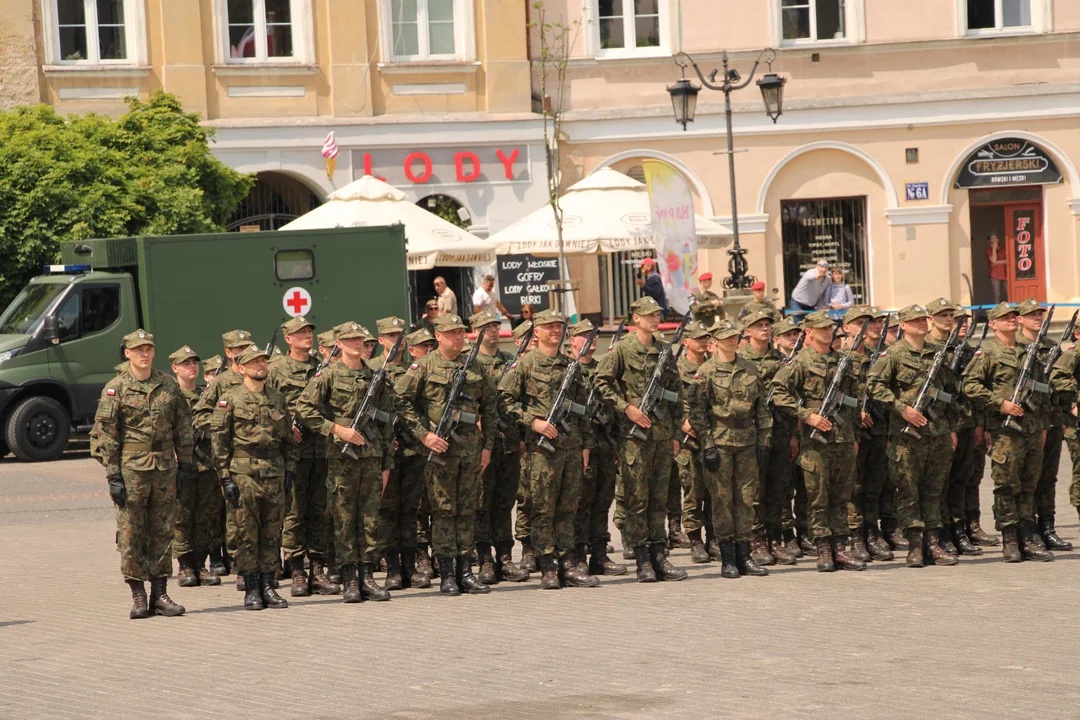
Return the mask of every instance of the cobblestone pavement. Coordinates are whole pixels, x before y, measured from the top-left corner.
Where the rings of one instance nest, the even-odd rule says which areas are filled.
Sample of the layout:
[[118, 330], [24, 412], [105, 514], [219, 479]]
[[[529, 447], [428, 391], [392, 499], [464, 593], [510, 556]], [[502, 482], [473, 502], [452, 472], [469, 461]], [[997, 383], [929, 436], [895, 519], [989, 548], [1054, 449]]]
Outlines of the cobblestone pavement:
[[[900, 562], [876, 563], [864, 573], [818, 574], [808, 560], [760, 579], [722, 580], [718, 565], [692, 566], [683, 550], [673, 559], [692, 574], [688, 582], [639, 585], [629, 578], [605, 579], [599, 588], [541, 592], [537, 582], [499, 586], [487, 597], [441, 598], [434, 589], [397, 592], [391, 602], [345, 606], [338, 598], [291, 599], [288, 610], [245, 612], [231, 583], [215, 588], [172, 589], [171, 596], [188, 608], [185, 617], [128, 621], [130, 597], [118, 571], [111, 506], [100, 469], [83, 451], [55, 463], [31, 465], [0, 461], [0, 562], [4, 580], [0, 603], [0, 718], [374, 717], [385, 718], [794, 718], [1076, 718], [1080, 701], [1075, 599], [1080, 591], [1080, 552], [1060, 554], [1055, 562], [1006, 565], [994, 551], [956, 567], [907, 570]], [[1067, 452], [1059, 486], [1059, 529], [1077, 543], [1076, 513], [1067, 504]], [[983, 508], [990, 515], [989, 478], [983, 484]]]

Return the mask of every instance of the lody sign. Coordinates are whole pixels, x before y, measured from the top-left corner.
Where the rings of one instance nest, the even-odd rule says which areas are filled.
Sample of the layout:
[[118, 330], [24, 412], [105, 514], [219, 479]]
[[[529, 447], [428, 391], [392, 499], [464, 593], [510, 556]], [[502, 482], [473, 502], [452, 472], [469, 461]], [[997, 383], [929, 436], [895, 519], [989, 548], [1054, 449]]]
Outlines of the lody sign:
[[515, 315], [520, 314], [521, 307], [526, 304], [531, 304], [535, 313], [549, 308], [548, 282], [559, 279], [558, 258], [538, 257], [528, 254], [498, 256], [497, 275], [500, 299], [509, 313]]
[[498, 184], [530, 182], [528, 146], [522, 145], [503, 146], [473, 146], [465, 149], [448, 147], [412, 148], [390, 148], [352, 151], [352, 165], [358, 174], [372, 175], [399, 189], [417, 185], [441, 186], [445, 185]]
[[971, 188], [1039, 184], [1055, 184], [1063, 182], [1062, 174], [1053, 158], [1039, 146], [1019, 138], [1004, 138], [986, 143], [966, 159], [957, 176], [954, 188]]

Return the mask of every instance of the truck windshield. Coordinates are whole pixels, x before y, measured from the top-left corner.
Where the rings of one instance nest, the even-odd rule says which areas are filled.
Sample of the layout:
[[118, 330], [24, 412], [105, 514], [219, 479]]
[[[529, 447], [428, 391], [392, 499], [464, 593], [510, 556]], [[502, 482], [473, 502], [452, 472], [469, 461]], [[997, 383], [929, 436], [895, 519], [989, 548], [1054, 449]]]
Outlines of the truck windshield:
[[50, 284], [31, 284], [22, 290], [0, 317], [0, 334], [28, 334], [34, 331], [41, 318], [57, 296], [65, 289], [65, 285], [48, 283]]

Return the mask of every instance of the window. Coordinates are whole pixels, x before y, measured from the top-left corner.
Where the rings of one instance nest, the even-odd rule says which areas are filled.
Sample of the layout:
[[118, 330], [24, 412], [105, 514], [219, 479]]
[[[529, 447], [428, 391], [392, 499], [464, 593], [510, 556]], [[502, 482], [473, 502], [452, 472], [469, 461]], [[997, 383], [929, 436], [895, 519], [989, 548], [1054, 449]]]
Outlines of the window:
[[133, 64], [145, 62], [144, 55], [145, 22], [141, 0], [43, 0], [43, 15], [48, 31], [45, 40], [48, 62], [55, 64]]
[[275, 253], [275, 271], [277, 279], [282, 281], [293, 280], [306, 280], [314, 278], [314, 252], [307, 249], [294, 249], [292, 250], [282, 250]]
[[847, 24], [847, 0], [781, 0], [780, 6], [782, 42], [786, 44], [794, 44], [803, 41], [814, 42], [818, 41], [843, 40], [848, 37]]
[[1031, 0], [965, 0], [967, 29], [976, 33], [1008, 30], [1016, 28], [1033, 28]]
[[248, 60], [263, 61], [282, 59], [292, 59], [294, 55], [293, 24], [293, 0], [226, 0], [227, 28], [229, 48], [228, 59], [235, 62]]
[[667, 0], [594, 0], [596, 56], [613, 56], [637, 54], [662, 54], [667, 52]]
[[81, 314], [82, 334], [88, 335], [103, 331], [113, 325], [120, 318], [120, 287], [115, 285], [108, 286], [91, 286], [82, 288], [82, 305]]
[[384, 49], [383, 54], [384, 59], [399, 62], [406, 62], [470, 60], [474, 57], [473, 42], [473, 0], [381, 0], [383, 9], [380, 31]]
[[58, 337], [61, 342], [74, 339], [79, 337], [80, 293], [71, 291], [54, 312], [58, 328]]

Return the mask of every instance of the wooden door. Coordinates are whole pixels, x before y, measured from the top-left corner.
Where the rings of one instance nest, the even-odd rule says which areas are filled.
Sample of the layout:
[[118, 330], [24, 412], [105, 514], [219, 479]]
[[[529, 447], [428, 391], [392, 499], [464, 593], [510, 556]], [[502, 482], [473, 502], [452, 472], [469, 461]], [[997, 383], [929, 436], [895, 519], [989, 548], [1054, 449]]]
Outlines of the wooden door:
[[1042, 203], [1006, 204], [1007, 245], [1009, 258], [1008, 273], [1008, 298], [1016, 303], [1032, 297], [1043, 303], [1046, 299], [1045, 265], [1042, 232]]

